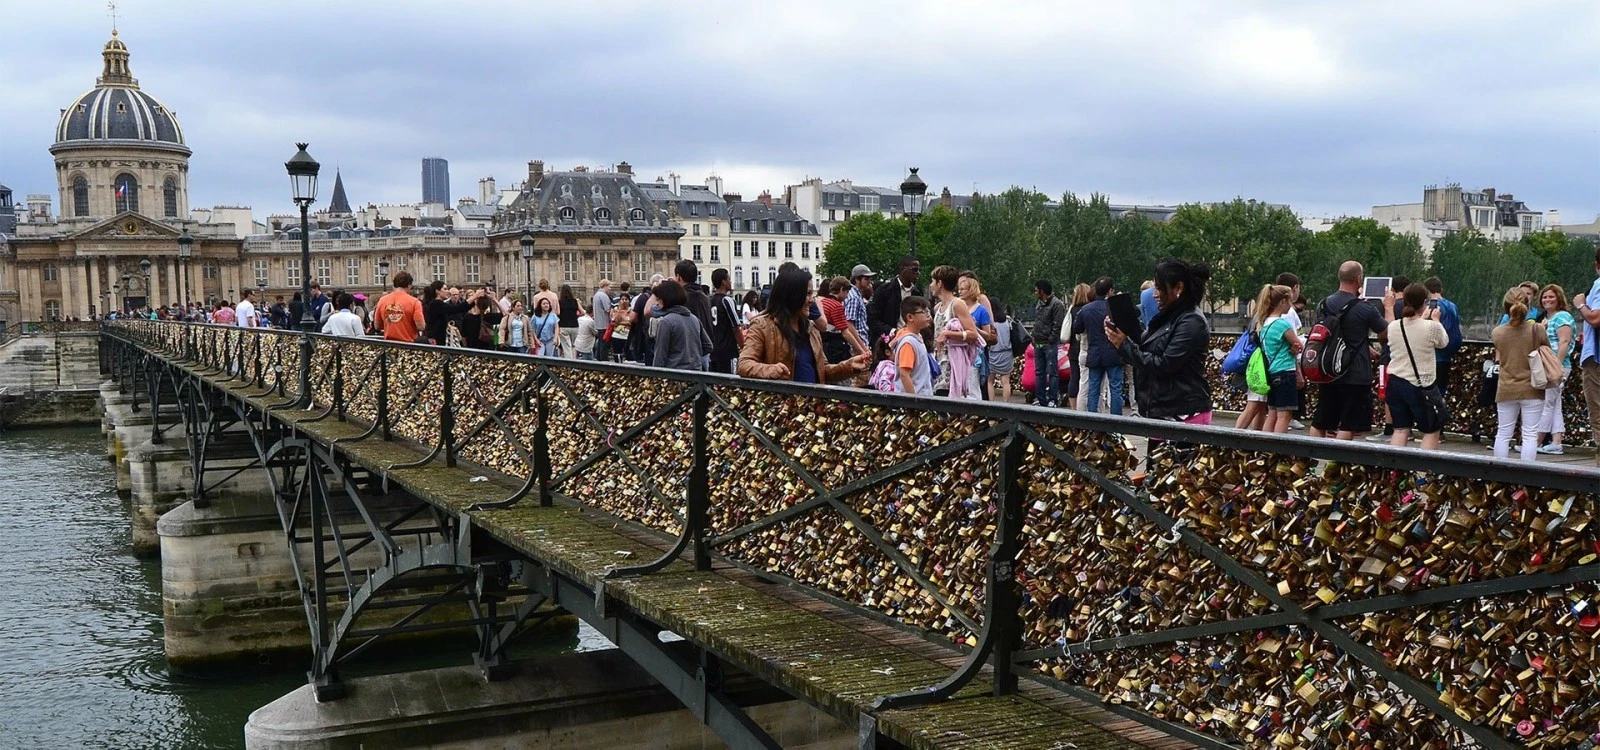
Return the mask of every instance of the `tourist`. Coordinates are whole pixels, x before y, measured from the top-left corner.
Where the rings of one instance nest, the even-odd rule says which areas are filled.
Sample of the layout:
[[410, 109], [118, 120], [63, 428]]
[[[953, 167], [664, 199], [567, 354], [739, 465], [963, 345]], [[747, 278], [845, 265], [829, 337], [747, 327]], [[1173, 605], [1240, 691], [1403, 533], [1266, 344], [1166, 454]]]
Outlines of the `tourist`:
[[[1563, 288], [1556, 284], [1549, 284], [1542, 289], [1539, 296], [1545, 322], [1547, 339], [1563, 369], [1562, 384], [1572, 375], [1571, 356], [1575, 339], [1576, 323], [1568, 308], [1568, 299]], [[1564, 455], [1563, 441], [1565, 428], [1562, 400], [1563, 388], [1560, 383], [1545, 389], [1540, 434], [1549, 436], [1549, 442], [1539, 447], [1537, 452], [1549, 455]]]
[[1292, 288], [1282, 285], [1269, 285], [1258, 300], [1257, 327], [1267, 369], [1269, 390], [1264, 404], [1268, 411], [1263, 418], [1262, 430], [1277, 433], [1287, 433], [1295, 411], [1299, 406], [1302, 383], [1295, 357], [1304, 346], [1289, 315], [1292, 311]]
[[1089, 412], [1098, 412], [1102, 401], [1102, 385], [1108, 386], [1107, 400], [1110, 414], [1121, 416], [1123, 403], [1123, 372], [1121, 360], [1104, 335], [1105, 323], [1109, 316], [1108, 298], [1114, 291], [1113, 281], [1108, 277], [1102, 277], [1093, 283], [1095, 300], [1073, 315], [1072, 334], [1083, 334], [1086, 342], [1084, 360], [1088, 380], [1082, 409]]
[[558, 295], [558, 335], [559, 339], [558, 350], [559, 356], [568, 359], [576, 359], [575, 341], [577, 333], [578, 317], [585, 313], [569, 284], [562, 284]]
[[1155, 300], [1153, 280], [1146, 280], [1140, 286], [1139, 309], [1142, 327], [1148, 328], [1151, 321], [1159, 311], [1159, 306]]
[[631, 359], [640, 364], [649, 364], [653, 359], [653, 325], [651, 321], [652, 316], [660, 312], [659, 300], [654, 296], [654, 290], [665, 278], [659, 274], [654, 274], [651, 279], [649, 291], [638, 294], [633, 302], [631, 321], [633, 327], [630, 339], [632, 348]]
[[896, 391], [903, 393], [927, 396], [934, 395], [929, 357], [923, 338], [924, 332], [932, 325], [932, 317], [927, 300], [915, 295], [902, 300], [900, 317], [905, 321], [905, 326], [896, 333], [887, 347], [897, 369]]
[[[360, 293], [352, 294], [352, 305], [349, 311], [358, 316], [365, 327], [368, 318], [366, 306], [367, 295]], [[334, 303], [337, 304], [337, 298]]]
[[[537, 311], [538, 307], [538, 303], [541, 298], [546, 299], [550, 302], [550, 310], [559, 310], [559, 297], [557, 293], [551, 290], [550, 283], [547, 279], [542, 278], [537, 282], [539, 291], [534, 296], [532, 303], [532, 310]], [[548, 352], [546, 356], [555, 356], [554, 352]]]
[[981, 284], [974, 271], [962, 271], [957, 282], [957, 296], [966, 303], [971, 313], [980, 338], [976, 349], [977, 357], [974, 371], [978, 384], [979, 397], [984, 400], [989, 400], [988, 377], [989, 379], [988, 347], [997, 341], [997, 337], [990, 305], [992, 304], [982, 290]]
[[843, 362], [856, 355], [869, 353], [869, 348], [861, 334], [849, 320], [845, 312], [844, 301], [852, 288], [849, 280], [840, 275], [824, 281], [817, 300], [821, 315], [818, 322], [822, 327], [821, 336], [825, 355], [829, 363]]
[[1338, 274], [1339, 288], [1317, 306], [1318, 321], [1339, 315], [1339, 330], [1332, 331], [1329, 347], [1341, 339], [1347, 350], [1348, 364], [1341, 376], [1331, 382], [1320, 385], [1319, 396], [1310, 434], [1316, 437], [1332, 436], [1342, 440], [1351, 440], [1371, 430], [1373, 406], [1373, 362], [1378, 352], [1368, 344], [1368, 334], [1377, 334], [1381, 340], [1386, 337], [1387, 327], [1393, 316], [1393, 290], [1386, 291], [1380, 308], [1364, 303], [1360, 297], [1363, 288], [1364, 272], [1360, 262], [1351, 260], [1341, 264]]
[[610, 316], [607, 346], [607, 353], [611, 361], [620, 363], [627, 361], [630, 351], [630, 337], [632, 333], [632, 314], [633, 297], [630, 282], [624, 281], [619, 283], [619, 293], [611, 310]]
[[456, 324], [460, 335], [462, 347], [491, 351], [497, 348], [496, 334], [503, 318], [497, 301], [491, 289], [481, 289], [469, 298], [469, 309]]
[[559, 315], [553, 309], [551, 299], [547, 296], [540, 294], [534, 296], [534, 309], [531, 315], [531, 326], [530, 353], [547, 357], [560, 357], [556, 347], [557, 330]]
[[235, 312], [227, 300], [219, 300], [213, 311], [211, 318], [212, 323], [227, 325], [234, 325], [236, 322], [236, 316]]
[[336, 336], [358, 338], [364, 335], [365, 327], [360, 317], [351, 310], [355, 300], [350, 294], [340, 294], [335, 297], [333, 305], [336, 310], [321, 326], [320, 332]]
[[826, 383], [845, 379], [868, 369], [869, 357], [859, 355], [842, 363], [828, 364], [822, 350], [820, 335], [808, 321], [807, 312], [811, 275], [802, 269], [781, 269], [772, 285], [766, 310], [751, 323], [741, 349], [737, 369], [741, 377], [792, 381], [804, 383]]
[[[612, 311], [615, 306], [611, 297], [611, 291], [612, 281], [608, 278], [601, 278], [592, 298], [589, 312], [592, 317], [591, 322], [597, 325], [603, 325], [609, 328], [612, 321]], [[591, 349], [592, 358], [598, 359], [603, 361], [608, 359], [608, 350], [609, 344], [608, 337], [603, 335], [596, 338], [595, 344]]]
[[1424, 284], [1409, 284], [1402, 292], [1402, 316], [1388, 325], [1387, 338], [1392, 351], [1385, 397], [1394, 429], [1389, 443], [1397, 447], [1406, 445], [1413, 427], [1422, 434], [1421, 448], [1430, 450], [1438, 448], [1445, 415], [1431, 407], [1430, 403], [1442, 403], [1442, 399], [1433, 396], [1441, 387], [1435, 354], [1449, 345], [1449, 336], [1440, 321], [1443, 314], [1441, 308], [1429, 303], [1429, 291]]
[[311, 304], [312, 316], [313, 320], [320, 321], [325, 315], [324, 309], [329, 303], [329, 299], [325, 296], [319, 283], [314, 283], [310, 286], [312, 293]]
[[945, 264], [935, 268], [931, 275], [929, 290], [935, 298], [933, 326], [936, 358], [942, 371], [934, 380], [934, 395], [948, 395], [953, 398], [980, 399], [981, 395], [976, 368], [977, 352], [982, 340], [969, 306], [956, 295], [960, 278], [958, 269]]
[[1107, 341], [1124, 361], [1133, 366], [1140, 415], [1148, 418], [1202, 425], [1211, 425], [1212, 403], [1206, 377], [1206, 360], [1210, 355], [1209, 327], [1198, 309], [1204, 294], [1210, 270], [1203, 264], [1192, 264], [1176, 259], [1165, 259], [1156, 264], [1154, 278], [1158, 312], [1138, 345], [1108, 321], [1104, 327]]
[[591, 361], [596, 360], [596, 351], [600, 342], [601, 332], [596, 330], [595, 318], [586, 314], [579, 317], [579, 323], [577, 335], [574, 342], [577, 359]]
[[1037, 385], [1035, 392], [1035, 404], [1051, 408], [1058, 406], [1060, 396], [1057, 351], [1062, 341], [1060, 336], [1061, 328], [1067, 319], [1067, 307], [1062, 301], [1053, 296], [1053, 287], [1048, 280], [1040, 279], [1035, 282], [1035, 296], [1038, 301], [1032, 333], [1032, 337]]
[[240, 300], [235, 309], [235, 316], [236, 324], [240, 327], [252, 328], [260, 327], [260, 319], [254, 301], [254, 290], [246, 289], [241, 292]]
[[679, 370], [702, 371], [705, 357], [712, 347], [709, 335], [698, 319], [689, 308], [688, 294], [683, 285], [676, 279], [664, 280], [654, 291], [663, 307], [657, 328], [652, 366]]
[[[1245, 386], [1245, 404], [1235, 420], [1234, 429], [1272, 431], [1269, 422], [1268, 394], [1258, 393]], [[1273, 315], [1272, 304], [1272, 292], [1274, 285], [1263, 286], [1255, 302], [1256, 314], [1246, 321], [1245, 330], [1239, 335], [1249, 337], [1255, 337], [1254, 346], [1261, 346], [1264, 336], [1261, 326], [1264, 319]], [[1245, 381], [1247, 373], [1241, 369], [1231, 376], [1230, 388], [1237, 389], [1239, 383]]]
[[522, 301], [518, 300], [512, 303], [511, 312], [504, 316], [500, 324], [500, 341], [506, 346], [509, 351], [521, 354], [527, 354], [530, 348], [529, 343], [532, 336], [532, 325]]
[[1503, 301], [1506, 321], [1493, 330], [1492, 337], [1500, 368], [1498, 385], [1495, 397], [1498, 418], [1494, 452], [1496, 458], [1507, 458], [1520, 421], [1521, 434], [1520, 459], [1533, 462], [1537, 458], [1538, 435], [1546, 393], [1532, 386], [1529, 354], [1541, 347], [1549, 348], [1550, 344], [1544, 326], [1534, 325], [1528, 309], [1528, 291], [1520, 286], [1508, 290]]
[[866, 264], [857, 264], [852, 269], [850, 279], [850, 289], [843, 303], [846, 318], [850, 321], [859, 335], [869, 342], [867, 347], [871, 348], [871, 331], [866, 301], [872, 296], [873, 291], [872, 286], [875, 275]]
[[743, 332], [732, 294], [732, 284], [729, 272], [724, 267], [713, 270], [711, 278], [714, 292], [711, 301], [712, 326], [709, 332], [712, 343], [708, 371], [731, 375], [735, 370], [740, 340]]
[[393, 290], [380, 298], [374, 309], [372, 321], [375, 332], [382, 334], [386, 340], [421, 343], [421, 331], [426, 325], [422, 305], [411, 293], [413, 279], [409, 272], [401, 271], [393, 275]]
[[877, 288], [873, 293], [868, 308], [868, 340], [875, 349], [884, 338], [900, 328], [902, 323], [900, 316], [901, 302], [911, 296], [924, 296], [917, 284], [920, 274], [920, 261], [913, 255], [906, 255], [899, 262], [897, 275]]
[[1060, 389], [1069, 409], [1076, 409], [1085, 402], [1086, 380], [1083, 376], [1084, 370], [1084, 348], [1082, 335], [1073, 336], [1071, 332], [1072, 326], [1078, 312], [1094, 300], [1093, 288], [1089, 284], [1079, 283], [1073, 288], [1072, 296], [1066, 307], [1066, 314], [1062, 322], [1059, 336], [1067, 350], [1068, 374], [1066, 379], [1062, 381]]
[[993, 326], [996, 340], [989, 345], [987, 352], [988, 364], [988, 382], [987, 389], [991, 399], [1008, 402], [1012, 399], [1011, 375], [1015, 367], [1015, 344], [1020, 337], [1014, 335], [1015, 327], [1020, 325], [1009, 320], [1003, 303], [997, 303], [993, 312], [994, 317]]
[[752, 290], [745, 294], [742, 301], [741, 312], [743, 324], [746, 328], [764, 311], [764, 305], [762, 296], [758, 291]]
[[1439, 277], [1433, 276], [1425, 280], [1423, 284], [1429, 295], [1429, 308], [1437, 308], [1440, 312], [1438, 321], [1445, 331], [1449, 340], [1449, 344], [1436, 352], [1436, 381], [1441, 389], [1447, 391], [1451, 386], [1452, 362], [1464, 339], [1461, 329], [1459, 311], [1453, 302], [1444, 297], [1442, 282]]
[[[1573, 307], [1582, 323], [1581, 348], [1578, 359], [1587, 411], [1591, 426], [1590, 436], [1600, 440], [1600, 247], [1595, 253], [1595, 269], [1597, 277], [1586, 294], [1575, 295]], [[1595, 462], [1600, 466], [1600, 451], [1596, 451]]]
[[[512, 308], [513, 296], [513, 290], [509, 288], [495, 300], [502, 316], [509, 314]], [[495, 289], [492, 284], [486, 284], [484, 287], [485, 292], [492, 298], [494, 298]]]
[[459, 328], [459, 319], [469, 311], [470, 303], [459, 299], [459, 289], [446, 290], [443, 282], [435, 281], [424, 289], [422, 303], [426, 325], [425, 331], [428, 343], [443, 345], [447, 343], [448, 333], [447, 328], [452, 321], [457, 321]]

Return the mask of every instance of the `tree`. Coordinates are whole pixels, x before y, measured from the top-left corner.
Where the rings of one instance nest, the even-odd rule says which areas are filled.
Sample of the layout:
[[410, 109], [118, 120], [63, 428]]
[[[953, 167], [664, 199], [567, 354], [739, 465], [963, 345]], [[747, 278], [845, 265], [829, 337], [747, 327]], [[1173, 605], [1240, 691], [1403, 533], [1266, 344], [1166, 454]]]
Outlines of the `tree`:
[[[1036, 279], [1049, 278], [1059, 287], [1060, 264], [1056, 217], [1043, 194], [1013, 187], [1001, 194], [977, 198], [954, 222], [943, 242], [944, 262], [959, 268], [974, 270], [991, 299], [999, 299], [1014, 305], [1030, 298]], [[1047, 257], [1047, 248], [1057, 256], [1053, 259]]]
[[1309, 245], [1311, 237], [1291, 210], [1252, 200], [1237, 199], [1222, 204], [1187, 204], [1180, 207], [1164, 228], [1165, 239], [1173, 254], [1191, 261], [1205, 262], [1212, 269], [1208, 295], [1213, 311], [1232, 300], [1254, 300], [1262, 285], [1272, 282], [1280, 272], [1297, 270], [1297, 260]]
[[[898, 271], [899, 262], [909, 251], [909, 220], [904, 217], [890, 219], [877, 212], [864, 212], [855, 215], [835, 228], [818, 270], [819, 276], [848, 276], [856, 264], [866, 264], [882, 279]], [[917, 256], [925, 272], [943, 262], [943, 243], [957, 220], [955, 213], [942, 205], [937, 205], [917, 221]]]
[[1570, 236], [1555, 230], [1548, 230], [1524, 235], [1522, 241], [1540, 261], [1542, 273], [1539, 277], [1541, 282], [1562, 285], [1570, 294], [1576, 290], [1586, 290], [1589, 280], [1593, 274], [1596, 243], [1582, 237]]

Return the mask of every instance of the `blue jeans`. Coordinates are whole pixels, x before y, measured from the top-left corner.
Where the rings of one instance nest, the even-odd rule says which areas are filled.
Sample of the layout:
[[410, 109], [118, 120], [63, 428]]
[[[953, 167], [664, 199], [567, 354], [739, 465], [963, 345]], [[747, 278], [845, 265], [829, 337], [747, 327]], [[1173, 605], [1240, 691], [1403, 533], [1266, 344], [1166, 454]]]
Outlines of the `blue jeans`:
[[1057, 359], [1059, 346], [1053, 344], [1041, 345], [1034, 343], [1036, 382], [1036, 394], [1035, 403], [1043, 405], [1055, 405], [1059, 400], [1059, 375]]
[[1084, 411], [1097, 412], [1100, 403], [1101, 387], [1103, 381], [1108, 381], [1110, 391], [1109, 398], [1109, 414], [1121, 416], [1123, 400], [1123, 369], [1120, 365], [1112, 368], [1088, 368], [1087, 404], [1081, 405]]

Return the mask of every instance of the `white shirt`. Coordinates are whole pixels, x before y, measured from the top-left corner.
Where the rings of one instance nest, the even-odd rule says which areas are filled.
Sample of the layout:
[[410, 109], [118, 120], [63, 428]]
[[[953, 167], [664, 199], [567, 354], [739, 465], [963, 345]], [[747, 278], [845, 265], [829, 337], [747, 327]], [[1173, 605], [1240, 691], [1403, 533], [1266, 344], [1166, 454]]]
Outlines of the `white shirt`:
[[1294, 330], [1298, 333], [1302, 327], [1302, 322], [1297, 312], [1291, 307], [1282, 317], [1288, 320]]
[[328, 317], [321, 327], [321, 332], [344, 337], [360, 337], [364, 335], [364, 327], [359, 316], [348, 310], [340, 310]]
[[235, 306], [236, 324], [240, 327], [258, 327], [257, 313], [254, 305], [249, 300], [242, 300]]
[[579, 352], [590, 353], [594, 350], [597, 337], [595, 322], [592, 317], [585, 315], [578, 318], [577, 334], [575, 340], [575, 347]]

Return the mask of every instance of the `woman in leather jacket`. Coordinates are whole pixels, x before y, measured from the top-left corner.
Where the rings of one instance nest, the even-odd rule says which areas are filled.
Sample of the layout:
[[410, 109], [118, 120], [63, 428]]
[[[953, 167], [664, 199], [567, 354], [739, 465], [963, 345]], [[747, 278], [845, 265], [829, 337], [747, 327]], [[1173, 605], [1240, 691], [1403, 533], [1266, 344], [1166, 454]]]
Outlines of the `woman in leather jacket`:
[[1140, 414], [1146, 418], [1210, 425], [1213, 406], [1205, 373], [1205, 359], [1210, 351], [1208, 324], [1198, 310], [1210, 271], [1204, 264], [1191, 265], [1182, 260], [1164, 259], [1155, 268], [1155, 297], [1160, 310], [1137, 346], [1107, 318], [1105, 326], [1107, 338], [1122, 360], [1133, 367], [1135, 378], [1135, 390]]

